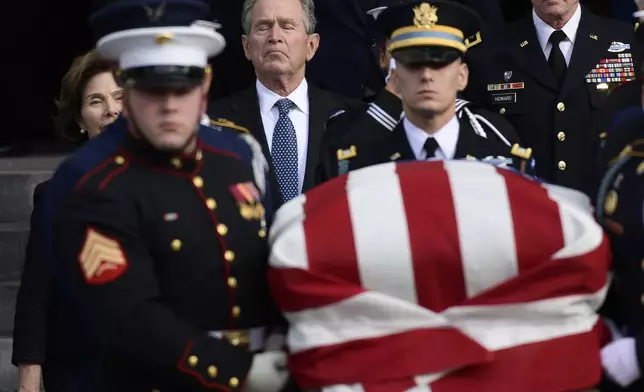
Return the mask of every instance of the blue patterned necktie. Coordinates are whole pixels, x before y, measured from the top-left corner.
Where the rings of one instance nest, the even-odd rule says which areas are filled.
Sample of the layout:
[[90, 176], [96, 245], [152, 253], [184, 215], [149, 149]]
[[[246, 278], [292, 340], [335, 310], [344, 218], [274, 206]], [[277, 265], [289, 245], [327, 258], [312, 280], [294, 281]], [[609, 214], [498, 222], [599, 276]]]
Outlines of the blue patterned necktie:
[[288, 115], [290, 111], [294, 106], [294, 103], [288, 99], [284, 98], [277, 101], [276, 105], [279, 111], [279, 118], [276, 124], [273, 135], [271, 155], [283, 201], [286, 202], [292, 199], [298, 195], [299, 184], [298, 177], [298, 153], [296, 132], [293, 124]]

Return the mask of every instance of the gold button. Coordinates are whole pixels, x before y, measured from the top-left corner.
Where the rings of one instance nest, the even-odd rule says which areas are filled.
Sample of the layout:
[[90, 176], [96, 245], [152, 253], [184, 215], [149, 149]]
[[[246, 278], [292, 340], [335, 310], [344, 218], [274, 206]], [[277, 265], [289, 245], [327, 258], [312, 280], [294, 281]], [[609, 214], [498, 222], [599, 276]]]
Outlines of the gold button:
[[177, 157], [173, 158], [172, 158], [170, 162], [172, 166], [176, 168], [176, 169], [180, 169], [182, 166], [182, 162], [180, 158], [175, 158]]
[[564, 103], [563, 102], [559, 102], [556, 107], [559, 112], [561, 112], [565, 111], [565, 107], [566, 108]]
[[215, 210], [217, 205], [216, 201], [212, 198], [210, 198], [206, 200], [206, 206], [211, 210]]
[[218, 224], [217, 227], [217, 231], [220, 235], [224, 236], [227, 234], [228, 230], [227, 226], [224, 224]]
[[232, 315], [235, 317], [239, 317], [241, 312], [241, 310], [239, 306], [233, 306], [232, 311]]
[[230, 343], [234, 346], [238, 346], [240, 343], [240, 339], [236, 337], [232, 339], [231, 338]]
[[125, 161], [124, 157], [120, 156], [116, 156], [114, 159], [114, 162], [119, 165], [123, 165], [125, 162]]
[[193, 355], [188, 357], [188, 363], [190, 367], [196, 367], [198, 363], [198, 357]]
[[197, 151], [195, 155], [195, 159], [199, 161], [202, 160], [203, 156], [203, 154], [201, 150], [197, 150]]
[[644, 271], [644, 259], [643, 258], [641, 265], [641, 267]]
[[499, 112], [499, 113], [503, 115], [504, 114], [506, 113], [506, 109], [505, 108], [501, 108]]
[[182, 242], [178, 239], [176, 239], [171, 242], [171, 246], [172, 250], [177, 251], [179, 251], [180, 250], [182, 246]]
[[196, 187], [198, 188], [202, 188], [204, 184], [203, 179], [201, 177], [197, 176], [193, 178], [193, 182]]
[[210, 378], [215, 378], [217, 377], [218, 371], [217, 367], [210, 365], [207, 369], [208, 374]]
[[644, 294], [643, 296], [642, 294], [641, 299], [642, 304], [644, 304]]
[[562, 171], [566, 170], [567, 165], [565, 161], [559, 161], [558, 164], [558, 169]]
[[235, 377], [231, 377], [229, 381], [229, 385], [234, 388], [236, 388], [239, 384], [239, 380]]
[[226, 261], [230, 262], [234, 261], [235, 257], [234, 251], [228, 250], [224, 253], [224, 257]]
[[229, 287], [234, 288], [238, 287], [237, 286], [237, 281], [235, 277], [229, 277], [228, 279], [228, 283]]
[[562, 142], [566, 139], [566, 134], [562, 131], [563, 132], [559, 132], [557, 135], [558, 140]]
[[258, 232], [259, 237], [261, 238], [265, 238], [266, 236], [266, 230], [264, 229], [260, 229]]
[[614, 214], [617, 208], [618, 204], [618, 195], [616, 191], [615, 190], [611, 190], [605, 195], [604, 206], [605, 214], [610, 215]]

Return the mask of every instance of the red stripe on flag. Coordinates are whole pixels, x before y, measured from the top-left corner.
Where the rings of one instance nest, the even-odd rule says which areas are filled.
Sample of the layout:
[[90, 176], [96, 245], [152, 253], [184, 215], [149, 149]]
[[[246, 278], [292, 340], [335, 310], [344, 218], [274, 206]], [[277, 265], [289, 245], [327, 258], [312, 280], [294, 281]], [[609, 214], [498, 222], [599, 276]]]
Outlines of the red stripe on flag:
[[350, 284], [332, 275], [324, 275], [310, 271], [292, 268], [269, 268], [267, 274], [274, 299], [282, 312], [293, 312], [330, 305], [348, 299], [365, 291], [360, 285]]
[[538, 184], [515, 173], [502, 169], [497, 169], [498, 173], [504, 177], [511, 210], [519, 270], [519, 274], [550, 259], [550, 257], [565, 246], [564, 237], [558, 206], [548, 195], [547, 191]]
[[[417, 296], [419, 305], [437, 312], [464, 301], [466, 293], [457, 225], [449, 179], [442, 162], [427, 162], [422, 164], [397, 165], [397, 169], [407, 220]], [[437, 284], [430, 282], [438, 276], [441, 282], [449, 282], [449, 284]]]
[[340, 344], [320, 347], [291, 355], [289, 359], [291, 374], [301, 388], [315, 388], [340, 384], [364, 383], [405, 380], [415, 375], [443, 371], [456, 367], [483, 363], [493, 359], [493, 355], [461, 332], [450, 328], [434, 328], [430, 329], [416, 330], [376, 338], [355, 340]]
[[535, 392], [576, 391], [594, 387], [599, 383], [601, 376], [599, 337], [598, 327], [590, 332], [512, 348], [495, 352], [495, 360], [487, 364], [470, 367], [454, 373], [431, 384], [431, 392], [509, 392], [526, 391]]
[[345, 188], [348, 176], [343, 176], [326, 183], [322, 186], [313, 189], [306, 194], [306, 201], [304, 205], [304, 229], [309, 266], [309, 270], [325, 273], [336, 276], [347, 282], [360, 284], [360, 277], [347, 195]]

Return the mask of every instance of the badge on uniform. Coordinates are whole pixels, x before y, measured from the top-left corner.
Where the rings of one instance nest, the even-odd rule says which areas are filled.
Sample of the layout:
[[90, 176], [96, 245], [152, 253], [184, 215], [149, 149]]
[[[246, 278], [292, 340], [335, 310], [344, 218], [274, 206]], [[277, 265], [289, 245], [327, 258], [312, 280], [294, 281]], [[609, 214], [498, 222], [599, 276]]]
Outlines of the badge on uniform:
[[599, 63], [584, 77], [587, 84], [604, 83], [624, 83], [635, 79], [635, 69], [631, 52], [621, 53], [630, 49], [630, 45], [614, 42], [607, 52], [617, 53], [616, 57], [612, 57], [601, 59]]
[[265, 209], [261, 202], [261, 194], [252, 182], [246, 182], [229, 186], [229, 189], [238, 206], [241, 216], [247, 220], [259, 220], [263, 218], [265, 214]]
[[78, 258], [83, 274], [87, 283], [91, 285], [99, 285], [108, 283], [115, 280], [123, 274], [128, 266], [126, 257], [118, 241], [99, 232], [92, 228], [88, 228], [86, 232], [84, 243]]

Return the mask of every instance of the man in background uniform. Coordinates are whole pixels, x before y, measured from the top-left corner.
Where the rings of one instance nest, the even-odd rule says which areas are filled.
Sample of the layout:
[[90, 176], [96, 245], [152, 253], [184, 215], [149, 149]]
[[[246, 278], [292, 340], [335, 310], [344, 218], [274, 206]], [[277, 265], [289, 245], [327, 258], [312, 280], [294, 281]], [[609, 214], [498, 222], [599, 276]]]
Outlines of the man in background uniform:
[[612, 335], [613, 341], [602, 349], [601, 356], [607, 384], [602, 390], [609, 392], [627, 391], [638, 392], [643, 390], [644, 382], [641, 378], [644, 367], [644, 309], [642, 291], [644, 280], [644, 246], [641, 239], [644, 234], [643, 210], [644, 190], [644, 145], [641, 141], [644, 137], [644, 115], [640, 115], [608, 134], [604, 153], [608, 162], [599, 189], [596, 206], [598, 220], [604, 227], [611, 241], [613, 256], [613, 267], [615, 275], [609, 298], [613, 312], [620, 316]]
[[107, 159], [96, 165], [79, 180], [59, 212], [53, 241], [56, 258], [68, 274], [80, 313], [89, 324], [90, 334], [104, 347], [105, 355], [86, 375], [85, 391], [199, 391], [214, 390], [279, 391], [288, 378], [282, 352], [262, 352], [273, 305], [265, 282], [267, 219], [265, 212], [270, 210], [266, 177], [267, 164], [255, 139], [220, 122], [215, 129], [198, 125], [208, 102], [205, 75], [208, 58], [220, 53], [226, 43], [211, 23], [200, 20], [209, 12], [202, 2], [191, 0], [135, 0], [113, 3], [94, 15], [91, 22], [101, 37], [96, 48], [105, 59], [120, 61], [119, 78], [125, 89], [124, 120], [114, 124], [124, 136]]
[[[321, 182], [340, 174], [363, 167], [395, 160], [472, 158], [481, 159], [492, 157], [510, 161], [511, 151], [518, 140], [511, 126], [499, 116], [489, 113], [475, 114], [467, 108], [456, 114], [461, 105], [456, 99], [457, 94], [467, 86], [469, 70], [463, 59], [467, 48], [466, 39], [480, 31], [480, 20], [474, 11], [452, 1], [411, 1], [385, 9], [377, 19], [380, 26], [391, 38], [387, 49], [396, 62], [396, 68], [391, 74], [390, 87], [401, 96], [405, 119], [395, 122], [396, 113], [391, 113], [386, 122], [381, 108], [376, 114], [373, 105], [366, 114], [379, 121], [382, 127], [352, 128], [350, 115], [340, 115], [329, 123], [329, 130], [325, 146], [327, 153], [318, 172], [318, 181]], [[529, 151], [521, 149], [516, 145], [515, 152], [529, 159]], [[393, 93], [386, 90], [381, 94], [389, 94], [389, 101], [396, 102]], [[374, 138], [374, 133], [383, 134], [388, 132], [387, 136]], [[347, 126], [353, 129], [349, 132], [344, 132]]]
[[484, 79], [472, 100], [476, 100], [503, 115], [513, 124], [523, 143], [533, 148], [537, 164], [536, 169], [538, 175], [548, 181], [588, 192], [592, 190], [598, 135], [592, 133], [592, 119], [614, 87], [635, 78], [635, 64], [639, 63], [632, 26], [593, 15], [576, 0], [532, 0], [533, 12], [500, 31], [488, 48], [492, 52], [482, 76]]

